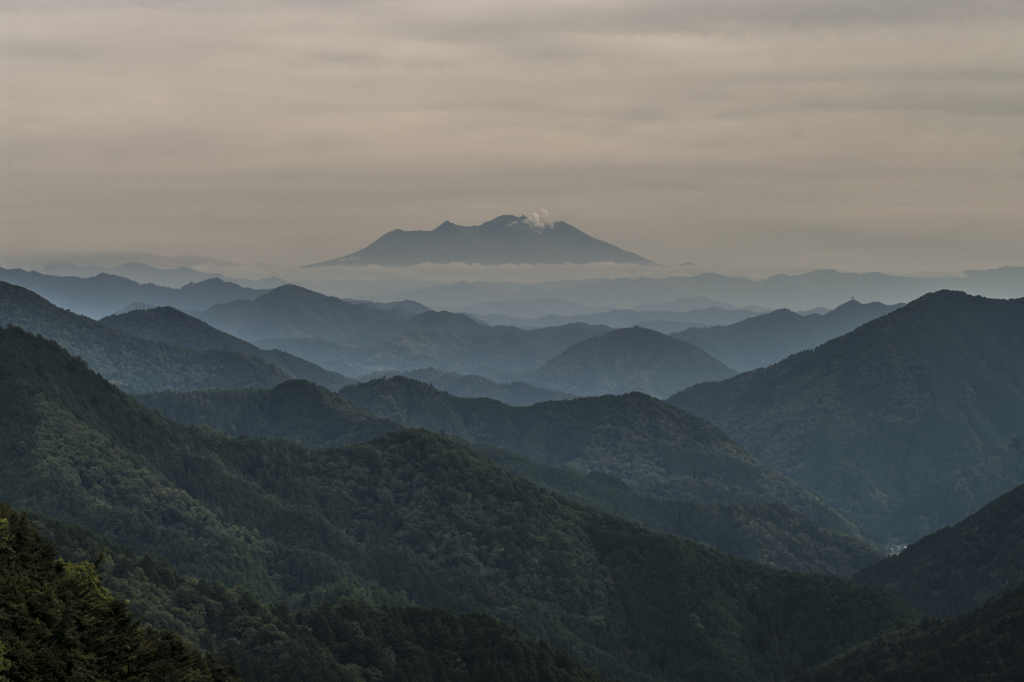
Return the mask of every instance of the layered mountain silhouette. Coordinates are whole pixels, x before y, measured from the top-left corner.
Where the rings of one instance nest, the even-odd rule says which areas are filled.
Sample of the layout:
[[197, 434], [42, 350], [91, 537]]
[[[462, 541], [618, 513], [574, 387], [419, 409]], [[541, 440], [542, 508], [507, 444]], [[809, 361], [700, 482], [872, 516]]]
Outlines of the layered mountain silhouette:
[[352, 303], [293, 285], [284, 285], [251, 300], [239, 300], [212, 306], [197, 316], [204, 321], [216, 328], [247, 341], [254, 342], [268, 338], [316, 338], [351, 346], [366, 346], [384, 340], [401, 328], [401, 323], [413, 316], [401, 306], [384, 309], [359, 303]]
[[[589, 506], [627, 518], [657, 532], [666, 532], [704, 543], [738, 557], [802, 572], [829, 573], [845, 577], [882, 557], [879, 551], [860, 536], [824, 529], [807, 516], [779, 502], [740, 496], [744, 501], [707, 503], [687, 500], [657, 498], [641, 495], [613, 476], [595, 471], [586, 472], [543, 464], [502, 449], [477, 442], [473, 447], [478, 453], [522, 477]], [[288, 381], [268, 390], [255, 389], [149, 393], [138, 397], [139, 401], [177, 422], [193, 425], [206, 425], [236, 435], [288, 437], [307, 447], [336, 446], [359, 442], [402, 428], [400, 424], [377, 416], [342, 397], [303, 381]], [[422, 395], [425, 401], [446, 400], [448, 396], [425, 390]]]
[[855, 301], [850, 301], [827, 313], [802, 315], [784, 308], [725, 326], [686, 329], [670, 336], [691, 343], [737, 371], [742, 372], [770, 365], [795, 353], [813, 348], [831, 339], [842, 335], [865, 323], [890, 312], [901, 306], [876, 303], [861, 304]]
[[242, 300], [213, 307], [197, 316], [215, 328], [255, 344], [264, 349], [280, 349], [339, 373], [358, 376], [380, 371], [404, 371], [429, 367], [465, 374], [481, 374], [493, 380], [506, 371], [531, 371], [575, 343], [608, 331], [607, 327], [577, 324], [531, 330], [508, 327], [491, 327], [464, 315], [442, 311], [412, 312], [419, 309], [413, 303], [379, 304], [353, 303], [288, 284], [251, 301]]
[[29, 289], [56, 305], [96, 319], [122, 311], [129, 306], [143, 304], [174, 307], [187, 311], [205, 310], [213, 305], [243, 299], [253, 299], [265, 294], [268, 290], [252, 289], [214, 277], [177, 288], [139, 283], [121, 276], [102, 273], [86, 278], [49, 275], [17, 269], [0, 269], [0, 280]]
[[735, 376], [736, 372], [694, 345], [642, 327], [620, 329], [577, 343], [523, 378], [529, 383], [584, 396], [627, 393], [636, 391], [663, 398], [696, 383], [720, 380]]
[[[303, 631], [347, 642], [332, 649], [345, 663], [379, 659], [397, 680], [405, 653], [387, 652], [373, 642], [388, 626], [357, 628], [355, 614], [337, 618], [337, 607], [372, 599], [393, 608], [410, 603], [463, 613], [480, 611], [499, 617], [532, 639], [569, 651], [609, 679], [676, 680], [697, 671], [707, 679], [766, 681], [787, 678], [888, 630], [914, 611], [881, 590], [825, 576], [786, 572], [740, 560], [681, 538], [660, 534], [567, 500], [503, 470], [458, 442], [422, 431], [405, 429], [353, 447], [310, 450], [280, 439], [234, 439], [220, 432], [177, 425], [137, 403], [51, 342], [9, 327], [0, 331], [0, 409], [9, 438], [2, 442], [6, 474], [0, 478], [0, 496], [14, 505], [84, 527], [151, 557], [152, 575], [160, 575], [160, 555], [177, 571], [224, 587], [212, 589], [226, 606], [205, 608], [202, 583], [177, 601], [177, 614], [211, 635], [241, 617], [247, 645], [242, 663], [264, 656], [313, 663], [288, 635], [293, 616], [286, 603], [320, 603], [317, 616], [304, 623]], [[258, 604], [263, 599], [286, 627], [269, 627], [248, 615]], [[435, 610], [420, 617], [418, 626], [437, 634], [448, 615]], [[341, 679], [353, 679], [362, 670], [382, 680], [381, 669], [364, 664], [347, 670]], [[303, 667], [296, 679], [320, 679], [322, 667]], [[501, 679], [465, 671], [458, 679]], [[571, 679], [551, 669], [537, 679]], [[161, 584], [176, 587], [174, 576], [165, 570]], [[248, 591], [231, 599], [230, 587]]]
[[346, 256], [305, 266], [316, 267], [339, 265], [359, 266], [374, 265], [397, 267], [429, 263], [462, 263], [488, 265], [503, 264], [549, 264], [610, 262], [655, 265], [652, 261], [592, 237], [565, 222], [556, 222], [548, 226], [523, 216], [503, 215], [477, 226], [459, 226], [447, 221], [431, 231], [412, 231], [394, 230], [385, 234], [366, 248]]
[[768, 368], [752, 371], [722, 382], [693, 386], [670, 398], [668, 402], [716, 423], [762, 461], [797, 480], [881, 541], [913, 541], [945, 525], [956, 522], [1024, 480], [1024, 459], [1013, 445], [1024, 433], [1024, 300], [992, 300], [944, 290], [921, 297], [906, 306], [809, 351], [796, 354]]
[[24, 288], [0, 282], [0, 325], [12, 324], [55, 341], [73, 354], [81, 357], [96, 371], [123, 390], [135, 393], [158, 390], [191, 390], [205, 388], [270, 387], [292, 378], [283, 369], [263, 359], [231, 350], [196, 350], [133, 336], [81, 315], [59, 308], [36, 294]]
[[541, 403], [526, 407], [512, 407], [493, 400], [457, 398], [425, 384], [401, 376], [344, 387], [338, 394], [387, 419], [409, 426], [425, 428], [500, 447], [545, 464], [567, 467], [582, 472], [596, 471], [616, 477], [644, 495], [709, 502], [754, 502], [765, 500], [780, 502], [809, 516], [826, 528], [857, 535], [856, 527], [791, 480], [761, 464], [711, 424], [641, 393]]
[[517, 318], [499, 314], [473, 313], [476, 318], [493, 325], [512, 325], [524, 328], [536, 328], [574, 323], [581, 323], [593, 325], [602, 325], [614, 328], [641, 326], [669, 334], [682, 331], [689, 328], [710, 325], [728, 325], [763, 314], [752, 310], [738, 309], [731, 310], [715, 307], [682, 312], [655, 310], [644, 311], [630, 310], [611, 310], [603, 312], [575, 315], [557, 315], [553, 314], [532, 318]]
[[462, 308], [487, 301], [554, 298], [599, 309], [606, 308], [649, 310], [653, 307], [670, 310], [675, 309], [671, 303], [681, 298], [706, 297], [720, 307], [724, 304], [742, 307], [754, 306], [767, 310], [786, 308], [796, 311], [806, 311], [821, 307], [833, 309], [850, 300], [851, 296], [861, 301], [878, 301], [889, 304], [909, 301], [930, 292], [947, 289], [998, 298], [1024, 296], [1024, 267], [983, 271], [969, 271], [967, 277], [926, 278], [893, 276], [880, 273], [844, 273], [833, 270], [820, 270], [797, 275], [777, 275], [761, 280], [728, 276], [710, 272], [689, 276], [567, 280], [540, 282], [528, 285], [511, 283], [471, 282], [429, 286], [399, 294], [434, 308]]

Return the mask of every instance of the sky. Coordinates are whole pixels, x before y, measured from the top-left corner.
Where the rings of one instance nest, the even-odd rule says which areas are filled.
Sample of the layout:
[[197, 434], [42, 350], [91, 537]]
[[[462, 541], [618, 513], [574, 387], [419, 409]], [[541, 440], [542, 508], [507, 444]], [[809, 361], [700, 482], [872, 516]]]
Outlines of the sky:
[[667, 266], [693, 261], [703, 270], [758, 273], [816, 269], [932, 274], [1024, 264], [1024, 4], [1016, 0], [861, 0], [674, 0], [423, 1], [316, 0], [4, 0], [0, 73], [0, 200], [0, 249], [6, 257], [29, 252], [146, 252], [252, 265], [270, 271], [356, 252], [390, 229], [432, 229], [445, 220], [472, 226], [502, 214], [541, 212]]

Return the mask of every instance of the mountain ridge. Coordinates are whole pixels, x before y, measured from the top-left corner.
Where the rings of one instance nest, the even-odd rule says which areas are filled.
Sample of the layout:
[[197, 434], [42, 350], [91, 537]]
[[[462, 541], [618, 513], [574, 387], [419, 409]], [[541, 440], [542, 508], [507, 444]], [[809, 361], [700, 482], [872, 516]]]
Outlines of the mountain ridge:
[[184, 390], [206, 388], [270, 387], [290, 378], [284, 370], [264, 359], [228, 350], [194, 350], [169, 343], [140, 338], [112, 328], [93, 319], [60, 308], [27, 289], [0, 281], [0, 325], [13, 324], [53, 340], [74, 355], [81, 356], [92, 369], [102, 374], [108, 381], [129, 392], [175, 389]]
[[279, 367], [291, 377], [308, 380], [332, 390], [354, 383], [354, 379], [325, 369], [311, 362], [280, 350], [265, 350], [214, 328], [201, 320], [171, 307], [154, 307], [112, 315], [101, 319], [100, 323], [128, 334], [153, 341], [168, 342], [181, 347], [197, 350], [222, 350], [240, 353], [264, 360]]

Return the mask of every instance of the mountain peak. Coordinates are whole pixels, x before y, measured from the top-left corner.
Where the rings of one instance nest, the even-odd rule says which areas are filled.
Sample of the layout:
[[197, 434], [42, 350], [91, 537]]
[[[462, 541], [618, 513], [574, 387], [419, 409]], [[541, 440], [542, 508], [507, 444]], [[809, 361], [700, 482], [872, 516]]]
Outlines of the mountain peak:
[[603, 262], [657, 265], [651, 261], [590, 236], [566, 222], [546, 223], [544, 214], [519, 215], [505, 214], [476, 226], [462, 226], [446, 221], [431, 231], [391, 230], [362, 250], [331, 260], [304, 266], [311, 267], [338, 265], [399, 267], [429, 263], [461, 263], [486, 265], [509, 264], [581, 264]]

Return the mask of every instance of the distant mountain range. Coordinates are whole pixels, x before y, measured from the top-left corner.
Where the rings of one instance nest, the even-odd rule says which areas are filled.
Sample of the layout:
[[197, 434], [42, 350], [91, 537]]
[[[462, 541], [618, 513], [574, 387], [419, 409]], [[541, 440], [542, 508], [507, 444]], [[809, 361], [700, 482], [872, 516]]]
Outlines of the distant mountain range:
[[1024, 480], [1024, 461], [1015, 445], [1024, 435], [1024, 300], [993, 300], [947, 291], [927, 295], [812, 350], [801, 352], [771, 366], [716, 383], [693, 386], [670, 398], [668, 402], [716, 423], [763, 462], [787, 474], [845, 514], [880, 541], [912, 541], [958, 520]]
[[414, 314], [415, 305], [406, 303], [389, 304], [385, 306], [351, 303], [294, 286], [284, 286], [252, 301], [239, 301], [213, 307], [197, 316], [214, 327], [267, 349], [275, 348], [289, 352], [334, 371], [357, 376], [379, 371], [404, 371], [430, 367], [463, 374], [478, 374], [503, 381], [502, 373], [533, 370], [573, 344], [608, 331], [607, 327], [579, 324], [528, 330], [511, 327], [492, 327], [460, 314], [431, 311]]
[[114, 267], [82, 266], [69, 263], [60, 263], [52, 264], [40, 269], [41, 274], [69, 277], [90, 278], [102, 273], [123, 277], [142, 284], [152, 284], [172, 288], [180, 288], [188, 284], [202, 282], [214, 278], [233, 283], [249, 288], [268, 290], [289, 283], [277, 277], [268, 277], [257, 280], [253, 280], [228, 277], [218, 273], [207, 273], [187, 267], [161, 268], [137, 262], [128, 262]]
[[213, 305], [241, 299], [253, 299], [266, 294], [266, 290], [251, 289], [215, 278], [183, 286], [178, 289], [149, 284], [140, 284], [124, 277], [102, 273], [86, 278], [49, 275], [16, 269], [10, 270], [0, 268], [0, 280], [31, 290], [56, 305], [96, 319], [122, 311], [127, 307], [139, 304], [170, 306], [186, 311], [202, 311]]
[[507, 325], [530, 329], [574, 323], [580, 323], [620, 328], [639, 325], [668, 334], [691, 328], [712, 325], [727, 325], [763, 314], [749, 309], [725, 309], [713, 306], [707, 308], [678, 312], [674, 311], [648, 310], [644, 311], [615, 309], [606, 311], [575, 315], [546, 315], [531, 319], [516, 318], [498, 314], [476, 313], [473, 317], [492, 325]]
[[770, 365], [800, 351], [811, 349], [831, 339], [842, 335], [865, 323], [890, 312], [901, 306], [876, 303], [863, 304], [850, 300], [832, 311], [822, 314], [814, 313], [803, 315], [782, 309], [747, 319], [731, 325], [689, 329], [673, 334], [674, 338], [688, 341], [735, 370], [742, 372]]
[[477, 226], [459, 226], [447, 221], [431, 231], [405, 231], [397, 229], [387, 233], [365, 248], [346, 256], [305, 266], [316, 267], [343, 265], [356, 266], [375, 265], [397, 267], [429, 263], [461, 263], [486, 265], [507, 264], [548, 264], [609, 262], [654, 265], [651, 261], [589, 236], [565, 222], [556, 222], [548, 226], [524, 216], [503, 215]]
[[738, 307], [760, 308], [765, 311], [786, 308], [796, 311], [808, 311], [821, 307], [831, 310], [854, 297], [861, 301], [875, 301], [892, 304], [909, 301], [933, 291], [948, 289], [996, 298], [1024, 297], [1024, 267], [1007, 267], [994, 270], [966, 272], [964, 277], [906, 277], [875, 273], [844, 273], [833, 270], [820, 270], [798, 275], [776, 275], [763, 280], [706, 273], [690, 276], [654, 278], [579, 279], [525, 284], [513, 282], [459, 282], [454, 284], [436, 285], [394, 293], [395, 298], [411, 298], [435, 309], [460, 309], [489, 301], [498, 302], [517, 300], [554, 299], [599, 309], [673, 309], [665, 306], [682, 298], [703, 297], [713, 300], [718, 308], [725, 304]]

